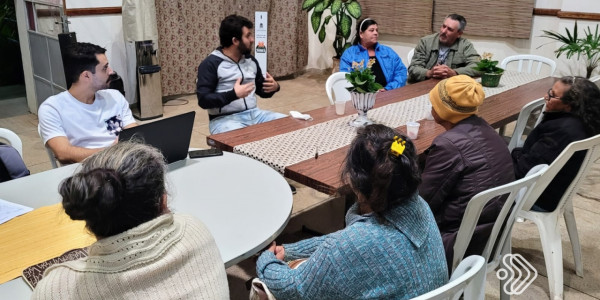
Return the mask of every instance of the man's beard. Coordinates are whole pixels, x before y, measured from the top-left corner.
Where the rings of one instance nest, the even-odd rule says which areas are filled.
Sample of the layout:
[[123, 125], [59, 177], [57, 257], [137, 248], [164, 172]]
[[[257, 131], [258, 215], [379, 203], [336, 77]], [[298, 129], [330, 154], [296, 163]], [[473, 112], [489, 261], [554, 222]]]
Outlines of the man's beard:
[[238, 47], [239, 52], [243, 55], [247, 55], [251, 53], [251, 47], [246, 47], [246, 46], [243, 42], [239, 44]]

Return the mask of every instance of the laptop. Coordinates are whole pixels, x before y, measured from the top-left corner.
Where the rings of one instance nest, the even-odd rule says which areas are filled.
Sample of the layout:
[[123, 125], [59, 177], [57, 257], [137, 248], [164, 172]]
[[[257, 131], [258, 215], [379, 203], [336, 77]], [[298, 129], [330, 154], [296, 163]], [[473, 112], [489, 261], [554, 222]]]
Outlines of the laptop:
[[169, 164], [176, 161], [185, 159], [188, 153], [195, 116], [195, 111], [194, 111], [168, 118], [166, 118], [156, 121], [125, 129], [119, 134], [119, 141], [124, 141], [132, 139], [140, 141], [159, 149]]

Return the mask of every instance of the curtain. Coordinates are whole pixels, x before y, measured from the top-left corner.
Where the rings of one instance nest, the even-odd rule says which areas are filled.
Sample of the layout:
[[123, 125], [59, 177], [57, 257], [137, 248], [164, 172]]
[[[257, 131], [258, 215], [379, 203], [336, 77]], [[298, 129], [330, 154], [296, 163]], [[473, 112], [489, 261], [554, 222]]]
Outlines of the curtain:
[[267, 0], [251, 1], [229, 0], [155, 0], [157, 15], [159, 42], [159, 58], [162, 69], [161, 74], [162, 92], [164, 96], [194, 93], [198, 65], [219, 45], [218, 30], [220, 23], [225, 16], [236, 13], [254, 21], [254, 11], [259, 10], [269, 12], [268, 43], [270, 44], [268, 60], [268, 70], [271, 75], [278, 77], [294, 74], [306, 66], [308, 54], [307, 21], [307, 13], [301, 10], [301, 0]]
[[431, 28], [434, 0], [366, 0], [361, 2], [363, 9], [362, 17], [369, 17], [374, 19], [378, 24], [379, 31], [382, 33], [406, 36], [424, 36], [432, 33]]
[[446, 15], [453, 13], [457, 13], [463, 15], [467, 21], [467, 27], [465, 32], [470, 35], [489, 37], [504, 37], [528, 39], [530, 38], [533, 16], [534, 0], [507, 0], [503, 1], [491, 0], [480, 0], [475, 4], [471, 1], [441, 0], [435, 0], [434, 14], [432, 28], [434, 32], [438, 31]]
[[529, 39], [532, 26], [533, 11], [535, 0], [507, 0], [503, 1], [491, 0], [468, 1], [452, 0], [362, 0], [363, 16], [375, 19], [379, 24], [380, 32], [404, 36], [416, 36], [421, 37], [434, 32], [438, 32], [445, 17], [449, 14], [456, 13], [464, 16], [467, 21], [466, 33], [470, 36], [501, 37], [520, 38]]

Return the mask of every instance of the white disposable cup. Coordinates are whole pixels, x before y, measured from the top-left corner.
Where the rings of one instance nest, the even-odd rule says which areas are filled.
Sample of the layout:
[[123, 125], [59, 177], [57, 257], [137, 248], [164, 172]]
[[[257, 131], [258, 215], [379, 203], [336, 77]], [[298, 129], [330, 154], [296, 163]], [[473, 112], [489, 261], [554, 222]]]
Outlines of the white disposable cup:
[[433, 116], [431, 110], [432, 112], [432, 106], [431, 104], [427, 104], [426, 108], [427, 110], [426, 115], [425, 113], [425, 118], [428, 120], [434, 120]]
[[417, 139], [418, 135], [419, 127], [420, 127], [420, 123], [416, 122], [407, 122], [406, 124], [407, 132], [407, 136], [411, 139]]
[[339, 115], [344, 115], [345, 111], [346, 103], [348, 101], [340, 100], [336, 100], [335, 103], [336, 114]]

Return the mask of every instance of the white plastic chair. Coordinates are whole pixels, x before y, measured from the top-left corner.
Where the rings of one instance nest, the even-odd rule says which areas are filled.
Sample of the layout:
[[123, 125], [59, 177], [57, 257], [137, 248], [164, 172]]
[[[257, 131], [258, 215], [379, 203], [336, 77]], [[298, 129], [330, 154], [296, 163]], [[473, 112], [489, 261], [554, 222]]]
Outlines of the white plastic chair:
[[335, 100], [346, 100], [346, 101], [350, 100], [350, 94], [346, 87], [351, 87], [351, 84], [346, 80], [345, 76], [346, 72], [336, 72], [329, 76], [326, 82], [326, 90], [328, 98], [329, 98], [330, 104], [334, 104]]
[[522, 147], [524, 143], [523, 137], [525, 129], [527, 128], [528, 122], [533, 112], [541, 108], [541, 112], [538, 116], [533, 128], [539, 124], [542, 118], [545, 107], [545, 98], [541, 98], [524, 105], [520, 112], [511, 138], [508, 145], [509, 151], [511, 151], [517, 147]]
[[427, 293], [411, 299], [414, 300], [452, 299], [454, 300], [458, 299], [464, 293], [464, 300], [478, 299], [484, 299], [484, 293], [483, 295], [486, 274], [485, 259], [481, 256], [473, 255], [462, 260], [452, 275], [448, 283], [441, 287]]
[[4, 139], [5, 140], [14, 148], [18, 151], [19, 155], [23, 158], [22, 142], [18, 135], [16, 134], [12, 131], [8, 129], [2, 128], [0, 128], [0, 139]]
[[[517, 214], [543, 172], [546, 170], [546, 167], [539, 167], [532, 174], [520, 179], [504, 185], [486, 190], [475, 195], [468, 203], [459, 228], [453, 250], [454, 248], [452, 267], [455, 270], [463, 258], [472, 238], [475, 229], [483, 209], [490, 201], [499, 197], [506, 197], [505, 203], [497, 217], [482, 254], [487, 262], [487, 271], [494, 271], [502, 262], [502, 256], [511, 252], [510, 245], [510, 241], [513, 224]], [[501, 298], [506, 298], [505, 290], [501, 288]], [[504, 281], [501, 281], [501, 286], [504, 286]]]
[[[538, 63], [536, 65], [535, 74], [540, 74], [543, 65], [545, 64], [549, 66], [551, 70], [549, 75], [552, 76], [556, 69], [556, 62], [551, 59], [542, 56], [534, 55], [515, 55], [507, 57], [501, 62], [500, 67], [506, 69], [508, 64], [514, 61], [518, 61], [518, 67], [517, 71], [522, 72], [533, 73], [534, 63]], [[523, 62], [527, 62], [527, 67], [525, 71], [523, 69]]]
[[406, 64], [408, 68], [408, 64], [409, 66], [412, 60], [412, 56], [413, 58], [415, 50], [414, 48], [410, 50], [407, 55], [407, 62]]
[[[574, 258], [576, 275], [583, 277], [583, 270], [581, 250], [573, 209], [572, 199], [592, 167], [600, 163], [600, 134], [590, 138], [571, 143], [554, 161], [542, 175], [517, 216], [531, 220], [537, 225], [543, 250], [548, 276], [550, 295], [550, 299], [563, 299], [563, 263], [561, 239], [559, 224], [559, 216], [563, 214], [570, 239]], [[576, 151], [588, 150], [577, 174], [561, 198], [556, 209], [551, 212], [545, 212], [531, 211], [532, 207], [553, 179]]]
[[43, 145], [45, 149], [50, 160], [50, 162], [52, 166], [52, 168], [57, 168], [59, 167], [59, 163], [54, 155], [54, 154], [51, 149], [47, 147], [44, 143], [43, 138], [41, 134], [41, 130], [38, 123], [38, 134], [42, 140]]

